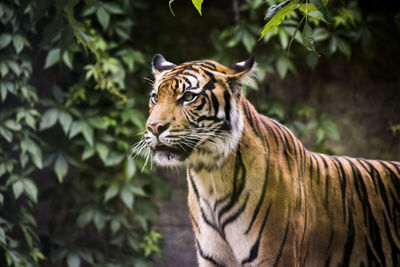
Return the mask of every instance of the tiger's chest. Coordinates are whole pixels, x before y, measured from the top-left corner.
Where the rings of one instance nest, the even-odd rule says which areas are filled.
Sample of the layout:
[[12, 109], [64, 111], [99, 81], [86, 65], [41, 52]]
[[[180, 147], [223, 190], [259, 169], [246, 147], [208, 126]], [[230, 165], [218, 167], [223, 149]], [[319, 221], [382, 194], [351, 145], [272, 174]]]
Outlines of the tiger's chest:
[[194, 230], [196, 235], [198, 249], [208, 255], [216, 253], [215, 257], [219, 258], [223, 262], [229, 262], [231, 266], [235, 266], [249, 255], [249, 251], [254, 243], [254, 234], [248, 230], [250, 218], [251, 202], [255, 201], [249, 187], [246, 184], [246, 171], [237, 169], [239, 170], [233, 171], [233, 177], [236, 172], [237, 178], [229, 179], [229, 175], [224, 176], [223, 172], [216, 173], [212, 176], [200, 176], [199, 174], [189, 171], [187, 176], [189, 188], [189, 208]]

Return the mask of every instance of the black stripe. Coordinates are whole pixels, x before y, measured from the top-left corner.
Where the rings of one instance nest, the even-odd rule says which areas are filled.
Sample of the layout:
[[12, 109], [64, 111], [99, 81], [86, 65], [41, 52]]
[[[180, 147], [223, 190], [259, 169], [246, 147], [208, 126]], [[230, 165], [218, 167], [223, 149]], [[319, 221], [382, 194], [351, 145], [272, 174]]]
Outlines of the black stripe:
[[275, 133], [270, 126], [269, 126], [267, 121], [265, 120], [269, 120], [268, 118], [264, 116], [259, 116], [261, 117], [261, 121], [264, 126], [268, 131], [269, 133], [273, 135], [276, 145], [279, 146], [279, 142], [277, 137]]
[[[265, 175], [264, 181], [261, 194], [256, 206], [256, 207], [253, 213], [252, 218], [248, 227], [245, 233], [247, 235], [251, 229], [259, 213], [262, 203], [264, 203], [264, 200], [266, 192], [268, 182], [268, 178], [270, 162], [270, 155], [271, 151], [268, 139], [265, 135], [263, 131], [263, 143], [266, 145], [267, 149], [267, 155], [265, 160], [266, 164]], [[266, 128], [269, 130], [270, 129], [266, 126], [265, 126], [265, 122], [261, 116], [261, 121]]]
[[391, 180], [393, 186], [396, 191], [397, 195], [400, 196], [400, 177], [395, 174], [392, 169], [388, 166], [387, 165], [388, 162], [380, 161], [381, 160], [377, 161], [383, 166], [384, 166], [385, 169], [389, 171]]
[[214, 108], [214, 116], [217, 116], [219, 109], [219, 102], [217, 98], [213, 92], [210, 92], [213, 106]]
[[[282, 132], [278, 130], [277, 132], [279, 137], [281, 141], [281, 143], [283, 147], [286, 160], [289, 171], [289, 173], [292, 173], [291, 167], [290, 163], [289, 154], [287, 150], [287, 142], [286, 144], [282, 137], [281, 133]], [[278, 128], [280, 128], [278, 124], [277, 123]]]
[[376, 178], [373, 174], [373, 172], [371, 168], [368, 169], [364, 164], [365, 162], [366, 164], [366, 160], [364, 159], [359, 159], [358, 157], [357, 161], [359, 162], [360, 166], [362, 166], [365, 170], [366, 171], [368, 172], [369, 176], [373, 182], [375, 193], [379, 194], [378, 193], [378, 188], [376, 180]]
[[264, 183], [263, 184], [263, 188], [260, 197], [258, 201], [255, 209], [253, 213], [251, 221], [245, 233], [247, 235], [251, 229], [257, 217], [260, 210], [261, 206], [264, 201], [265, 196], [268, 182], [269, 165], [270, 163], [269, 157], [268, 155], [267, 165], [265, 175]]
[[188, 171], [188, 176], [191, 183], [193, 189], [195, 193], [196, 198], [199, 204], [200, 204], [199, 201], [199, 193], [197, 187], [194, 182], [192, 177], [190, 173], [190, 171]]
[[191, 220], [195, 226], [199, 233], [200, 233], [200, 229], [197, 222], [194, 218], [190, 210], [189, 211], [189, 215]]
[[242, 265], [252, 262], [258, 255], [258, 251], [261, 237], [263, 231], [272, 205], [272, 203], [270, 203], [270, 204], [265, 215], [259, 231], [257, 239], [250, 250], [249, 256], [242, 261]]
[[210, 121], [219, 122], [222, 120], [214, 116], [201, 116], [196, 120], [199, 122], [206, 120]]
[[310, 174], [310, 186], [312, 190], [312, 187], [313, 183], [312, 183], [314, 172], [313, 161], [313, 157], [311, 153], [310, 156], [310, 170], [309, 168]]
[[325, 205], [328, 209], [328, 205], [329, 189], [329, 182], [330, 178], [329, 173], [329, 167], [326, 160], [323, 156], [319, 157], [321, 158], [324, 164], [325, 170]]
[[350, 260], [352, 253], [354, 245], [355, 233], [353, 217], [353, 213], [350, 209], [349, 211], [349, 218], [348, 229], [347, 238], [345, 244], [343, 257], [342, 262], [342, 266], [349, 266]]
[[[342, 199], [343, 215], [343, 221], [345, 224], [347, 216], [346, 209], [346, 185], [347, 185], [346, 181], [347, 177], [342, 164], [338, 158], [336, 157], [332, 157], [333, 160], [338, 164], [340, 169], [340, 173], [339, 177], [341, 176], [340, 182], [340, 186], [342, 195]], [[335, 165], [336, 167], [336, 164]]]
[[334, 232], [333, 225], [331, 225], [330, 235], [329, 238], [328, 245], [325, 252], [326, 260], [324, 266], [329, 266], [331, 259], [331, 251], [330, 251], [333, 241], [334, 236]]
[[223, 223], [221, 227], [224, 234], [225, 236], [225, 227], [229, 224], [236, 220], [245, 209], [246, 208], [249, 197], [250, 196], [248, 192], [244, 202], [240, 208], [234, 213], [226, 219]]
[[244, 101], [242, 104], [244, 110], [245, 116], [250, 125], [254, 132], [256, 136], [261, 137], [259, 133], [255, 127], [255, 125], [254, 125], [252, 116], [249, 110], [247, 109], [249, 108]]
[[231, 195], [231, 193], [228, 193], [227, 195], [217, 200], [216, 201], [214, 204], [214, 206], [213, 211], [215, 212], [219, 204], [220, 204], [227, 200]]
[[212, 79], [209, 80], [203, 88], [202, 90], [210, 90], [210, 91], [214, 89], [215, 89], [215, 85], [214, 85], [216, 81], [213, 77]]
[[216, 266], [221, 267], [225, 267], [225, 265], [221, 263], [219, 263], [211, 256], [206, 254], [202, 249], [198, 240], [196, 240], [197, 244], [197, 246], [200, 256], [204, 259], [212, 263]]
[[[218, 213], [218, 222], [220, 222], [222, 216], [232, 208], [239, 199], [240, 196], [244, 188], [246, 180], [246, 169], [243, 161], [242, 158], [240, 150], [237, 150], [236, 160], [234, 172], [233, 183], [233, 188], [231, 197], [228, 203], [224, 206], [221, 209]], [[241, 170], [241, 176], [239, 180], [239, 173]]]
[[285, 233], [280, 247], [279, 252], [277, 256], [276, 260], [273, 266], [278, 266], [280, 259], [282, 255], [284, 246], [286, 241], [289, 229], [289, 224], [290, 214], [289, 214], [287, 223]]
[[373, 176], [377, 175], [377, 182], [380, 196], [382, 199], [384, 203], [386, 209], [388, 213], [390, 218], [392, 219], [392, 215], [391, 213], [390, 206], [386, 189], [379, 171], [373, 166], [373, 164], [367, 161], [363, 161], [371, 168], [371, 175]]
[[230, 123], [231, 123], [230, 120], [230, 109], [231, 111], [230, 95], [229, 93], [226, 89], [224, 92], [225, 109], [225, 114], [226, 120]]
[[[216, 65], [215, 64], [208, 61], [204, 61], [200, 63], [202, 64], [201, 65], [206, 65], [214, 70], [216, 70]], [[206, 66], [202, 66], [204, 67]]]
[[196, 108], [196, 110], [201, 110], [204, 106], [206, 102], [205, 98], [201, 98], [201, 101], [200, 106], [199, 104]]
[[[390, 229], [390, 227], [387, 221], [388, 220], [384, 220], [386, 235], [388, 239], [391, 248], [392, 254], [391, 252], [393, 266], [399, 266], [398, 259], [399, 253], [400, 251], [393, 239]], [[384, 218], [384, 213], [382, 215]]]

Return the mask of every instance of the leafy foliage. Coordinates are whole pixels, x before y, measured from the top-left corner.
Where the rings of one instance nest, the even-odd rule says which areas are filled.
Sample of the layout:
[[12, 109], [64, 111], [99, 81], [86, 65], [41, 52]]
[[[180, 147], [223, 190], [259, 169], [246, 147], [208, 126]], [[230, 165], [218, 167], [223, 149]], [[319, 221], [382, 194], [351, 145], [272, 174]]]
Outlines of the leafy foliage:
[[[0, 228], [1, 266], [37, 266], [61, 264], [71, 267], [79, 266], [85, 263], [94, 266], [152, 266], [153, 255], [160, 254], [160, 235], [151, 227], [157, 215], [157, 209], [151, 197], [156, 192], [164, 192], [158, 177], [145, 168], [143, 174], [136, 171], [144, 165], [140, 160], [128, 158], [128, 152], [138, 133], [144, 128], [144, 115], [136, 108], [135, 99], [123, 91], [128, 86], [140, 86], [140, 83], [127, 82], [126, 75], [134, 73], [136, 65], [143, 66], [146, 57], [131, 43], [129, 34], [134, 23], [129, 15], [133, 8], [129, 1], [114, 2], [98, 1], [11, 1], [0, 2], [0, 21], [4, 31], [0, 36], [1, 105], [0, 114]], [[32, 213], [38, 205], [50, 216], [38, 226]], [[44, 83], [35, 81], [37, 75], [48, 78]], [[45, 53], [43, 61], [35, 55], [38, 50]]]

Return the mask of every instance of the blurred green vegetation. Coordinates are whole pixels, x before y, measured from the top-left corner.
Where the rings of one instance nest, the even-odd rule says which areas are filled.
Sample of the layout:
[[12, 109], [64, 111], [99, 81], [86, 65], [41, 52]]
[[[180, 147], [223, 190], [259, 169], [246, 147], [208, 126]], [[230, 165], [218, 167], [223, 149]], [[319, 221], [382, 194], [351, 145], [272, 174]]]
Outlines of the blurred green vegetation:
[[313, 140], [314, 150], [328, 152], [323, 144], [327, 139], [339, 140], [339, 135], [333, 120], [307, 103], [294, 103], [284, 108], [282, 100], [269, 97], [267, 78], [276, 75], [283, 79], [288, 75], [298, 75], [300, 67], [315, 68], [321, 59], [327, 60], [340, 53], [350, 60], [354, 47], [362, 47], [366, 57], [374, 58], [378, 38], [388, 38], [393, 31], [396, 20], [393, 13], [384, 14], [385, 10], [366, 8], [356, 1], [267, 1], [259, 0], [231, 1], [193, 1], [194, 9], [189, 1], [161, 1], [43, 0], [4, 0], [0, 5], [0, 266], [153, 266], [154, 257], [160, 257], [162, 236], [152, 228], [158, 213], [154, 199], [171, 193], [165, 180], [155, 171], [143, 166], [142, 158], [129, 158], [130, 146], [138, 141], [143, 131], [147, 112], [147, 94], [151, 88], [145, 78], [151, 78], [149, 61], [156, 52], [161, 52], [171, 61], [179, 62], [198, 59], [194, 56], [214, 59], [228, 65], [243, 60], [249, 53], [256, 56], [259, 70], [252, 91], [244, 88], [245, 92], [261, 112], [286, 124], [301, 137]]

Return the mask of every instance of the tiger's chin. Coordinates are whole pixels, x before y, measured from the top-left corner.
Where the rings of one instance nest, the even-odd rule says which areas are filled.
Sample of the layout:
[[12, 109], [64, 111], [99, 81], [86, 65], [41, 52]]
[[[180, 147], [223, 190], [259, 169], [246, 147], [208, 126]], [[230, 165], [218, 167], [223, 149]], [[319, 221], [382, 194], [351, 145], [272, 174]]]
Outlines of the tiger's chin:
[[166, 167], [175, 167], [184, 166], [185, 164], [185, 158], [184, 156], [174, 152], [170, 151], [155, 151], [154, 158], [153, 158], [155, 163], [159, 166]]
[[154, 150], [154, 158], [153, 156], [154, 161], [158, 166], [171, 167], [184, 166], [185, 162], [185, 160], [189, 155], [192, 152], [186, 146], [186, 148], [182, 146], [182, 149], [180, 149], [164, 146], [162, 145], [157, 147]]

